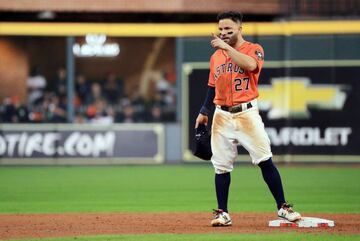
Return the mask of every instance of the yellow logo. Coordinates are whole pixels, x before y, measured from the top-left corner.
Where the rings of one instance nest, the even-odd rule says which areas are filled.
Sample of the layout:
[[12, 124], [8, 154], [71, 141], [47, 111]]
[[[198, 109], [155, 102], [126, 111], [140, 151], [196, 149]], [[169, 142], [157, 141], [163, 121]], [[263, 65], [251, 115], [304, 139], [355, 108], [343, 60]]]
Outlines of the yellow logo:
[[347, 95], [341, 91], [341, 85], [319, 84], [311, 84], [310, 79], [303, 77], [293, 77], [291, 78], [273, 78], [271, 81], [272, 85], [259, 85], [259, 92], [260, 96], [259, 101], [259, 109], [265, 111], [269, 110], [268, 115], [268, 119], [275, 119], [292, 117], [299, 118], [309, 118], [310, 114], [307, 107], [313, 107], [319, 109], [335, 109], [337, 110], [342, 109]]

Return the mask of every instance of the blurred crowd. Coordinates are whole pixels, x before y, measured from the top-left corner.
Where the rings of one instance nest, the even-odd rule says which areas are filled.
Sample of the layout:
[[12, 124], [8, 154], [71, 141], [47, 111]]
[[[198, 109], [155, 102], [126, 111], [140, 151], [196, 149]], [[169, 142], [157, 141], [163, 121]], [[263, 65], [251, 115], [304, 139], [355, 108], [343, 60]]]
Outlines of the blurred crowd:
[[[75, 80], [75, 94], [73, 103], [75, 114], [74, 123], [97, 123], [101, 124], [120, 123], [172, 122], [175, 121], [176, 104], [175, 83], [176, 80], [174, 74], [169, 74], [161, 71], [157, 79], [151, 79], [149, 91], [153, 92], [150, 98], [141, 95], [139, 90], [135, 89], [130, 91], [125, 91], [124, 83], [114, 72], [110, 72], [101, 80], [88, 80], [84, 75], [80, 74], [76, 75]], [[18, 96], [14, 96], [5, 98], [0, 106], [0, 123], [67, 123], [67, 91], [66, 70], [62, 68], [58, 69], [56, 79], [49, 81], [34, 68], [31, 72], [27, 80], [27, 102], [22, 102]]]

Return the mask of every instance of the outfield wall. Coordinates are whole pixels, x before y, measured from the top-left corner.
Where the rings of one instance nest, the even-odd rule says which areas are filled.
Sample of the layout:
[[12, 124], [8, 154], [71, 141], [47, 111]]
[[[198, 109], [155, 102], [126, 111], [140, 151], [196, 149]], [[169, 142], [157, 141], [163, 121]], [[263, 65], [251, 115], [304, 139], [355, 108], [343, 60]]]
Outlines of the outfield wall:
[[[276, 161], [293, 162], [298, 161], [360, 162], [360, 114], [357, 110], [360, 100], [359, 92], [360, 60], [360, 21], [326, 21], [310, 22], [245, 23], [243, 27], [244, 35], [247, 40], [260, 43], [265, 48], [265, 63], [259, 83], [260, 95], [260, 111], [272, 143]], [[95, 127], [88, 125], [65, 125], [1, 126], [0, 153], [0, 164], [82, 164], [103, 163], [107, 164], [134, 163], [154, 163], [188, 161], [200, 161], [191, 154], [194, 121], [206, 93], [206, 83], [208, 76], [208, 62], [213, 50], [210, 45], [210, 32], [216, 32], [216, 24], [83, 24], [61, 23], [0, 23], [0, 36], [81, 36], [87, 33], [103, 33], [110, 36], [125, 37], [176, 37], [177, 91], [178, 95], [177, 122], [171, 125], [157, 124], [149, 125], [137, 124], [131, 125], [119, 124], [109, 127]], [[105, 141], [116, 135], [114, 149], [120, 152], [111, 152], [101, 149], [96, 151], [84, 145], [95, 140], [95, 129], [99, 131], [98, 139]], [[87, 142], [74, 143], [82, 152], [73, 153], [74, 148], [65, 148], [68, 139], [75, 138], [73, 133], [77, 133], [81, 136], [86, 136]], [[42, 150], [45, 137], [54, 140], [56, 152]], [[249, 162], [249, 158], [245, 151], [239, 148], [239, 161]], [[38, 141], [28, 147], [28, 136], [35, 136]], [[160, 136], [154, 129], [162, 129]], [[145, 136], [149, 134], [148, 139], [138, 141]], [[145, 127], [147, 132], [137, 132]], [[131, 143], [129, 150], [125, 144]], [[112, 134], [106, 136], [110, 129]], [[131, 135], [132, 132], [142, 135]], [[93, 155], [100, 152], [100, 156]], [[158, 144], [152, 147], [153, 142]]]

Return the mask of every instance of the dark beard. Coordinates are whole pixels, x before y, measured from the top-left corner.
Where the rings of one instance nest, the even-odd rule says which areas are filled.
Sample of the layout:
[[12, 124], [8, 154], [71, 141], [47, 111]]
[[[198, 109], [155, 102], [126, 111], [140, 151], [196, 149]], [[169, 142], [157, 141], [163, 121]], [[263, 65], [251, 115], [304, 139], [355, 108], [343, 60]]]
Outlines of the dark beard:
[[228, 44], [232, 47], [234, 47], [236, 44], [238, 40], [238, 39], [236, 35], [234, 35], [230, 37]]

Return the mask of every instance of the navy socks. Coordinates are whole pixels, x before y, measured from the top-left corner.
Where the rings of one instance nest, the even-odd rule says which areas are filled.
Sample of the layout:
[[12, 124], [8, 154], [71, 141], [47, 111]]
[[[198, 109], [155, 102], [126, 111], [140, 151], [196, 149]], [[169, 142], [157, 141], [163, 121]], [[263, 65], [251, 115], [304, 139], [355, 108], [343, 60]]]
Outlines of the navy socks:
[[[276, 202], [278, 209], [280, 209], [282, 204], [285, 203], [284, 193], [281, 178], [279, 173], [271, 158], [267, 160], [259, 163], [258, 165], [261, 169], [263, 178], [271, 192]], [[230, 172], [222, 174], [215, 174], [215, 183], [216, 195], [218, 204], [218, 208], [224, 210], [222, 211], [228, 212], [227, 206], [228, 200], [229, 190], [231, 179]]]
[[276, 201], [278, 210], [282, 207], [281, 206], [285, 201], [284, 193], [280, 175], [277, 169], [272, 160], [272, 157], [267, 160], [259, 163], [258, 165], [261, 169], [264, 181], [265, 181], [269, 188], [273, 196]]
[[216, 195], [218, 204], [218, 208], [223, 210], [224, 212], [228, 212], [227, 205], [228, 202], [229, 188], [231, 180], [231, 177], [229, 171], [228, 173], [220, 174], [215, 174], [215, 183]]

